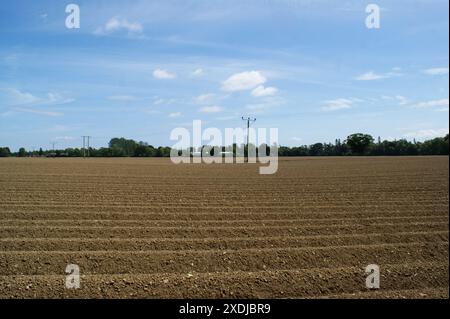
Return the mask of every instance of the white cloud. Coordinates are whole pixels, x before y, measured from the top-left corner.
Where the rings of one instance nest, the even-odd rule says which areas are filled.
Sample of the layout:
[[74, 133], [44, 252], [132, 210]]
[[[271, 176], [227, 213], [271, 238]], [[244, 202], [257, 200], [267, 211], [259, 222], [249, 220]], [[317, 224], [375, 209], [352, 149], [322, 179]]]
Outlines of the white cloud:
[[270, 97], [270, 96], [264, 98], [261, 103], [254, 103], [246, 105], [245, 108], [252, 111], [252, 114], [256, 115], [257, 114], [262, 114], [267, 112], [273, 109], [281, 106], [285, 104], [286, 102], [285, 100], [279, 97]]
[[173, 112], [175, 113], [170, 113], [169, 116], [170, 118], [174, 118], [181, 117], [182, 115], [182, 113], [180, 112]]
[[439, 68], [432, 68], [424, 70], [423, 72], [428, 75], [448, 75], [449, 73], [449, 68], [447, 67], [441, 67]]
[[127, 31], [129, 35], [134, 34], [141, 34], [143, 31], [143, 27], [140, 23], [134, 22], [132, 22], [132, 23], [125, 19], [123, 19], [116, 17], [114, 17], [109, 20], [108, 20], [104, 26], [97, 28], [94, 32], [94, 34], [99, 35], [104, 35], [112, 33], [118, 31]]
[[303, 139], [299, 137], [291, 137], [291, 140], [295, 142], [302, 142]]
[[203, 75], [204, 75], [204, 73], [203, 69], [199, 68], [195, 70], [194, 70], [191, 75], [195, 77], [199, 77]]
[[442, 107], [448, 107], [449, 105], [449, 99], [447, 98], [448, 99], [433, 100], [422, 102], [415, 104], [414, 107], [419, 108], [423, 108]]
[[75, 100], [71, 98], [67, 98], [58, 93], [48, 93], [47, 96], [47, 100], [42, 103], [51, 104], [65, 104], [70, 103], [74, 101]]
[[442, 137], [449, 133], [449, 129], [447, 128], [444, 128], [440, 129], [424, 129], [404, 134], [403, 136], [409, 138], [415, 138], [419, 139], [428, 138]]
[[177, 100], [172, 98], [170, 99], [161, 98], [157, 97], [153, 102], [154, 105], [168, 105], [173, 104], [177, 102]]
[[255, 97], [259, 97], [270, 96], [274, 95], [277, 93], [278, 89], [274, 87], [265, 87], [262, 85], [260, 85], [253, 90], [251, 94]]
[[161, 112], [156, 110], [148, 109], [143, 109], [142, 111], [147, 114], [153, 115], [156, 114], [161, 114]]
[[375, 72], [370, 71], [370, 72], [365, 73], [355, 78], [356, 80], [361, 81], [367, 81], [383, 79], [384, 77], [384, 76], [377, 74], [373, 73]]
[[222, 90], [229, 92], [248, 90], [253, 89], [258, 86], [265, 83], [267, 79], [258, 71], [250, 71], [248, 72], [237, 73], [231, 76], [226, 80], [222, 84]]
[[218, 113], [223, 111], [224, 109], [222, 107], [218, 106], [207, 106], [199, 109], [200, 112], [205, 113]]
[[390, 78], [396, 76], [400, 76], [401, 74], [397, 72], [391, 72], [380, 74], [378, 74], [372, 71], [370, 71], [356, 77], [355, 80], [362, 81], [369, 81], [385, 79]]
[[33, 104], [37, 103], [41, 101], [41, 99], [28, 92], [23, 92], [17, 89], [7, 89], [6, 92], [8, 96], [8, 99], [12, 105], [22, 105]]
[[202, 94], [194, 98], [197, 103], [208, 103], [214, 98], [215, 94], [211, 93], [205, 93], [207, 94]]
[[54, 105], [65, 104], [70, 103], [74, 101], [74, 99], [65, 97], [59, 93], [55, 93], [51, 92], [47, 93], [45, 97], [39, 97], [28, 92], [23, 92], [17, 89], [6, 89], [2, 90], [6, 93], [5, 99], [6, 103], [14, 106], [47, 105]]
[[348, 109], [352, 107], [354, 103], [354, 101], [350, 99], [342, 98], [337, 98], [339, 99], [329, 100], [325, 101], [325, 106], [321, 108], [324, 111], [335, 111], [344, 109]]
[[59, 141], [72, 141], [78, 139], [72, 136], [61, 136], [59, 137], [55, 137], [54, 140]]
[[403, 106], [406, 105], [410, 104], [410, 103], [409, 99], [401, 95], [391, 96], [382, 95], [381, 98], [383, 100], [393, 101], [397, 101], [399, 105]]
[[222, 121], [226, 121], [235, 119], [236, 120], [240, 119], [240, 117], [236, 116], [225, 116], [221, 117], [217, 117], [216, 120]]
[[252, 104], [246, 105], [246, 108], [250, 110], [257, 111], [265, 110], [271, 107], [271, 105], [270, 104], [262, 103], [260, 104]]
[[60, 124], [55, 124], [57, 125], [52, 125], [48, 130], [48, 131], [53, 132], [66, 132], [72, 130], [73, 130], [73, 128], [69, 126]]
[[136, 97], [128, 95], [115, 95], [117, 96], [112, 96], [108, 97], [109, 100], [118, 101], [135, 101], [136, 99]]
[[19, 55], [17, 54], [9, 54], [3, 57], [3, 61], [8, 64], [13, 64], [17, 63], [19, 59]]
[[34, 114], [47, 116], [54, 117], [60, 116], [64, 115], [64, 114], [60, 112], [48, 111], [32, 109], [30, 108], [17, 107], [13, 109], [14, 111], [22, 113], [29, 113]]
[[9, 116], [14, 115], [14, 111], [8, 111], [0, 113], [0, 117], [5, 117]]
[[169, 79], [174, 79], [178, 76], [174, 73], [172, 73], [166, 70], [160, 69], [155, 69], [153, 72], [153, 77], [157, 79], [164, 79], [162, 80]]
[[156, 100], [152, 103], [155, 105], [165, 104], [163, 103], [165, 103], [165, 99], [160, 98]]
[[399, 105], [406, 105], [410, 102], [409, 101], [406, 97], [400, 95], [396, 95], [398, 96], [395, 96], [395, 98], [399, 103]]

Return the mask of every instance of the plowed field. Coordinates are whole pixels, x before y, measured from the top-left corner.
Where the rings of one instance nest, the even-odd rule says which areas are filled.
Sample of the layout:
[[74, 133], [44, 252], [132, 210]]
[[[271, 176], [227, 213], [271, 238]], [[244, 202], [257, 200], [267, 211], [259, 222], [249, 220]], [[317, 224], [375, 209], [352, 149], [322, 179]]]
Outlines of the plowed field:
[[[449, 297], [449, 203], [448, 190], [449, 164], [448, 157], [400, 157], [384, 158], [347, 157], [343, 158], [282, 158], [276, 175], [259, 175], [255, 164], [213, 165], [175, 165], [166, 159], [0, 159], [0, 298], [302, 298], [422, 298]], [[66, 289], [65, 283], [67, 264], [78, 264], [81, 272], [81, 289]], [[378, 264], [381, 272], [380, 290], [367, 290], [365, 268], [369, 264]]]

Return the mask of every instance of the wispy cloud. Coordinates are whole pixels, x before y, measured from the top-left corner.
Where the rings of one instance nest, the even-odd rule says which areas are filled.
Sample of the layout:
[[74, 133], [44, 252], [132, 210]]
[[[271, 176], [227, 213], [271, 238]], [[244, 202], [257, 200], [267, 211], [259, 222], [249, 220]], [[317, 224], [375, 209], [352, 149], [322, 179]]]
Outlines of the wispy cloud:
[[246, 109], [254, 111], [261, 111], [269, 109], [271, 106], [270, 104], [264, 103], [261, 103], [257, 104], [250, 104], [246, 105]]
[[59, 141], [73, 141], [77, 139], [76, 137], [70, 136], [60, 136], [56, 137], [52, 140]]
[[40, 97], [31, 93], [22, 91], [14, 88], [10, 88], [8, 89], [4, 89], [2, 90], [5, 96], [6, 104], [9, 104], [11, 106], [20, 106], [43, 105], [57, 105], [70, 103], [75, 100], [72, 98], [68, 98], [59, 93], [49, 92], [44, 96]]
[[200, 68], [199, 68], [195, 70], [190, 74], [194, 77], [199, 77], [204, 75], [204, 70]]
[[172, 73], [166, 70], [160, 69], [155, 69], [153, 72], [153, 77], [157, 79], [167, 80], [172, 79], [174, 79], [178, 76], [174, 73]]
[[174, 113], [170, 113], [169, 116], [170, 118], [174, 118], [181, 117], [182, 115], [182, 113], [180, 112], [172, 112]]
[[266, 77], [262, 75], [259, 71], [250, 71], [244, 72], [234, 74], [227, 79], [222, 83], [222, 90], [229, 92], [251, 90], [260, 85], [265, 83], [267, 81]]
[[199, 112], [206, 113], [218, 113], [223, 111], [224, 109], [223, 107], [217, 106], [207, 106], [199, 109]]
[[161, 111], [155, 110], [148, 108], [144, 108], [146, 109], [142, 109], [142, 113], [143, 112], [146, 114], [153, 115], [157, 114], [161, 114]]
[[449, 107], [449, 99], [447, 98], [448, 99], [433, 100], [421, 102], [414, 105], [415, 108], [424, 108], [443, 107]]
[[233, 120], [234, 118], [234, 120], [241, 119], [237, 116], [223, 116], [221, 117], [217, 117], [216, 120], [223, 121]]
[[324, 111], [335, 111], [352, 108], [352, 107], [355, 102], [354, 100], [345, 98], [339, 98], [337, 99], [324, 101], [325, 105], [321, 109]]
[[291, 137], [290, 139], [295, 142], [301, 142], [304, 140], [300, 137]]
[[371, 81], [385, 79], [394, 77], [399, 76], [401, 76], [401, 74], [397, 72], [377, 73], [374, 72], [374, 71], [371, 71], [364, 73], [356, 77], [355, 76], [355, 80], [360, 81]]
[[244, 107], [247, 109], [252, 111], [252, 114], [262, 114], [267, 112], [273, 109], [281, 106], [286, 104], [286, 102], [283, 98], [270, 96], [269, 96], [262, 98], [261, 102], [248, 104]]
[[56, 117], [64, 115], [63, 113], [59, 112], [50, 111], [40, 110], [30, 108], [18, 107], [14, 107], [13, 110], [20, 113], [29, 113], [39, 115], [54, 117]]
[[114, 96], [109, 96], [108, 99], [110, 100], [117, 101], [121, 101], [128, 102], [137, 100], [138, 99], [134, 96], [128, 95], [116, 95]]
[[411, 138], [416, 138], [421, 139], [438, 137], [442, 137], [449, 133], [449, 129], [447, 128], [444, 128], [440, 129], [424, 129], [416, 131], [409, 132], [403, 135], [404, 137]]
[[5, 117], [14, 115], [14, 112], [10, 110], [9, 111], [3, 112], [0, 113], [0, 117]]
[[409, 101], [406, 97], [399, 95], [395, 96], [396, 97], [394, 98], [398, 101], [399, 105], [403, 106], [408, 104], [409, 102]]
[[41, 99], [32, 94], [28, 92], [23, 92], [17, 89], [6, 89], [7, 99], [8, 99], [10, 104], [15, 105], [26, 105], [33, 104], [37, 103], [41, 101]]
[[430, 75], [448, 75], [449, 73], [449, 68], [447, 67], [441, 67], [437, 68], [432, 68], [424, 70], [423, 71], [425, 74]]
[[72, 126], [60, 124], [57, 124], [50, 126], [48, 129], [49, 132], [66, 132], [71, 131], [75, 128]]
[[44, 99], [42, 103], [52, 105], [57, 105], [71, 103], [75, 101], [76, 100], [72, 98], [68, 98], [58, 93], [48, 93], [46, 99]]
[[194, 101], [201, 104], [206, 103], [210, 103], [210, 102], [215, 96], [215, 94], [211, 93], [204, 93], [206, 94], [202, 94], [194, 98]]
[[409, 99], [401, 95], [391, 96], [382, 95], [381, 98], [382, 100], [395, 101], [399, 103], [397, 104], [402, 106], [410, 104], [410, 103]]
[[153, 103], [155, 105], [168, 105], [173, 104], [177, 102], [177, 99], [171, 98], [165, 98], [155, 97]]
[[107, 35], [111, 34], [115, 32], [124, 31], [128, 33], [128, 35], [140, 35], [143, 31], [143, 27], [140, 23], [136, 22], [130, 22], [126, 19], [120, 18], [118, 17], [114, 17], [107, 21], [105, 25], [97, 28], [94, 32], [95, 35]]
[[252, 96], [257, 97], [273, 96], [274, 95], [278, 92], [278, 89], [274, 87], [265, 87], [261, 85], [257, 87], [251, 92]]

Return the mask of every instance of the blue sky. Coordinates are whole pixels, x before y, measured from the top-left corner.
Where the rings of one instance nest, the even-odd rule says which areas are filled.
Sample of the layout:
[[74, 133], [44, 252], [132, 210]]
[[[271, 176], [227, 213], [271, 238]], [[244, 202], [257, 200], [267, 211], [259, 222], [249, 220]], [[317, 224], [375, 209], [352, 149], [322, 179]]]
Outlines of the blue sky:
[[[329, 0], [168, 0], [160, 1], [142, 0], [36, 1], [14, 0], [0, 3], [0, 146], [35, 148], [50, 148], [53, 141], [61, 148], [82, 146], [81, 135], [91, 135], [93, 147], [105, 146], [111, 137], [125, 137], [148, 142], [153, 145], [174, 145], [168, 138], [174, 127], [190, 127], [192, 120], [201, 119], [205, 127], [238, 127], [243, 125], [241, 116], [257, 116], [256, 127], [278, 127], [280, 144], [294, 145], [333, 141], [355, 132], [364, 132], [387, 139], [412, 138], [423, 140], [448, 133], [449, 87], [448, 0], [335, 1]], [[70, 3], [78, 4], [81, 10], [81, 29], [67, 29], [65, 6]], [[367, 29], [365, 8], [371, 2], [381, 7], [381, 29]]]

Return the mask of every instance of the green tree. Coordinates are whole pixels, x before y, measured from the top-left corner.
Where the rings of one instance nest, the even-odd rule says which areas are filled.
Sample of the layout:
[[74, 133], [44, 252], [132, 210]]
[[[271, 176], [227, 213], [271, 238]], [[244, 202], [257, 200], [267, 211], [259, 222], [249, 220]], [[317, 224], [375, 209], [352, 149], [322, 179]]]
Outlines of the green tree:
[[158, 157], [170, 157], [170, 150], [172, 150], [168, 147], [158, 147], [158, 150], [157, 148], [155, 156]]
[[422, 143], [420, 147], [420, 154], [423, 155], [448, 155], [449, 153], [449, 138], [448, 133], [445, 137], [441, 138], [435, 138], [431, 140], [428, 140]]
[[21, 147], [19, 150], [18, 155], [20, 157], [25, 157], [27, 156], [27, 152], [26, 152], [25, 148]]
[[135, 157], [150, 157], [155, 156], [156, 152], [153, 147], [145, 145], [146, 144], [140, 143], [136, 148], [134, 154]]
[[3, 147], [5, 148], [0, 148], [0, 157], [7, 157], [11, 156], [11, 153], [9, 148], [7, 147]]
[[310, 155], [313, 156], [319, 156], [323, 155], [324, 149], [324, 145], [321, 143], [318, 143], [311, 145], [310, 150]]
[[114, 146], [110, 148], [111, 154], [110, 156], [113, 157], [123, 157], [128, 156], [123, 148], [116, 146]]
[[352, 152], [352, 153], [360, 155], [365, 154], [374, 141], [373, 137], [371, 135], [359, 133], [356, 133], [351, 135], [347, 137], [346, 143], [350, 148]]
[[112, 152], [115, 154], [122, 154], [117, 156], [134, 156], [136, 148], [137, 148], [138, 144], [134, 140], [122, 138], [113, 138], [109, 143], [109, 147], [115, 150]]

